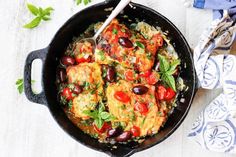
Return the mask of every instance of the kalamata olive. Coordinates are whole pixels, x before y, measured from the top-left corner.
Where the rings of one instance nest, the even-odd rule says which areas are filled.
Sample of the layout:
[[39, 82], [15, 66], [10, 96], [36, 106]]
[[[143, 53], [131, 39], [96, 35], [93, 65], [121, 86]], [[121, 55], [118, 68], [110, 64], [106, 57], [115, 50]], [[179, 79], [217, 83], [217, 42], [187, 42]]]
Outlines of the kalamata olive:
[[58, 72], [58, 78], [60, 82], [64, 82], [66, 79], [66, 73], [65, 69], [59, 69]]
[[73, 93], [78, 95], [79, 94], [83, 92], [83, 88], [80, 86], [76, 84], [75, 84], [73, 89]]
[[131, 132], [129, 131], [124, 131], [123, 133], [116, 137], [116, 141], [121, 142], [125, 142], [131, 138]]
[[119, 128], [115, 128], [113, 129], [109, 129], [107, 132], [107, 137], [110, 137], [108, 138], [113, 137], [114, 137], [118, 136], [121, 132], [122, 130]]
[[65, 56], [61, 58], [61, 63], [66, 66], [74, 65], [75, 61], [75, 59], [69, 56]]
[[134, 87], [133, 87], [132, 91], [134, 91], [132, 92], [138, 95], [141, 95], [147, 93], [148, 91], [148, 87], [147, 87], [143, 85], [138, 85]]
[[108, 66], [107, 71], [106, 78], [108, 82], [114, 82], [115, 80], [115, 68], [110, 66]]
[[128, 38], [124, 37], [119, 37], [118, 41], [121, 46], [128, 48], [132, 48], [133, 46], [133, 44]]

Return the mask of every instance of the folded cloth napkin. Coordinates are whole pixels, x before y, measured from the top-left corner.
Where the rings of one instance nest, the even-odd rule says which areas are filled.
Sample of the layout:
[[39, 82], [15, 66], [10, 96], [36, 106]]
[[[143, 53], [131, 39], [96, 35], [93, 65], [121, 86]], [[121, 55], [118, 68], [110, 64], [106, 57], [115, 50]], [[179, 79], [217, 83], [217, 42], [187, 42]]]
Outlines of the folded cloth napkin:
[[186, 7], [187, 6], [191, 6], [191, 5], [196, 8], [205, 9], [212, 9], [213, 11], [213, 18], [215, 19], [219, 19], [223, 17], [223, 10], [228, 10], [229, 17], [230, 15], [233, 20], [236, 20], [236, 0], [183, 0]]
[[[211, 89], [222, 88], [222, 93], [218, 96], [201, 112], [199, 116], [194, 123], [192, 128], [188, 136], [191, 140], [192, 139], [206, 149], [219, 152], [225, 152], [236, 153], [236, 56], [229, 54], [231, 46], [234, 41], [236, 34], [236, 27], [233, 20], [231, 19], [229, 15], [225, 14], [223, 18], [214, 20], [209, 28], [204, 32], [200, 38], [200, 41], [194, 50], [194, 62], [198, 78], [199, 83], [199, 87], [207, 89]], [[215, 2], [217, 0], [212, 0]]]

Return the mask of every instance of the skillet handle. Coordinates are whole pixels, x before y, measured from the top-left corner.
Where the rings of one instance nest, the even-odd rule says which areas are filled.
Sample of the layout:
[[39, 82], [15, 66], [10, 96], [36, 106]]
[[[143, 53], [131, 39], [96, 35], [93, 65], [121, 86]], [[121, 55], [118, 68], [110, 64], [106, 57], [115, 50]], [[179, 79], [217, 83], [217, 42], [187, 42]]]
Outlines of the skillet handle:
[[[45, 48], [43, 49], [37, 50], [30, 53], [27, 57], [25, 62], [24, 73], [24, 88], [25, 94], [29, 101], [36, 103], [43, 104], [43, 105], [47, 105], [47, 103], [45, 95], [44, 88], [42, 88], [42, 92], [38, 94], [36, 94], [32, 91], [31, 82], [31, 74], [32, 62], [36, 59], [41, 59], [43, 64], [41, 65], [44, 65], [45, 60], [48, 49], [49, 48]], [[42, 85], [42, 82], [41, 83]]]

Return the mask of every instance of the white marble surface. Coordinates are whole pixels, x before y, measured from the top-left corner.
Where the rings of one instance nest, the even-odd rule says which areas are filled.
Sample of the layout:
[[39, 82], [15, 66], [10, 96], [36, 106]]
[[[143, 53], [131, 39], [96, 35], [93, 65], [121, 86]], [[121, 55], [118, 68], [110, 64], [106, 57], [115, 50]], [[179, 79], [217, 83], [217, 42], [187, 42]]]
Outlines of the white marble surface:
[[[19, 78], [23, 76], [23, 67], [26, 57], [30, 51], [42, 48], [47, 46], [55, 33], [66, 20], [78, 11], [85, 7], [83, 5], [77, 7], [73, 0], [49, 0], [45, 1], [33, 0], [0, 0], [0, 45], [1, 49], [0, 66], [0, 123], [0, 157], [50, 157], [54, 156], [61, 157], [79, 157], [81, 156], [92, 157], [96, 156], [101, 157], [106, 155], [88, 148], [78, 143], [69, 136], [59, 127], [50, 114], [47, 107], [29, 102], [23, 94], [19, 95], [15, 86], [15, 81]], [[142, 152], [137, 153], [132, 156], [141, 157], [194, 157], [233, 157], [233, 155], [211, 152], [203, 150], [195, 143], [187, 139], [187, 133], [200, 110], [216, 96], [217, 91], [211, 92], [204, 90], [199, 90], [194, 100], [193, 104], [187, 117], [178, 130], [162, 143]], [[180, 30], [185, 36], [191, 47], [195, 46], [202, 31], [211, 22], [211, 12], [189, 8], [185, 8], [180, 0], [135, 0], [138, 2], [153, 8], [161, 13], [171, 20]], [[23, 29], [22, 27], [31, 17], [26, 7], [27, 2], [42, 6], [52, 6], [55, 10], [52, 16], [52, 20], [32, 30]], [[41, 66], [36, 63], [34, 75], [37, 83], [41, 72], [38, 72]], [[90, 5], [102, 0], [94, 0]]]

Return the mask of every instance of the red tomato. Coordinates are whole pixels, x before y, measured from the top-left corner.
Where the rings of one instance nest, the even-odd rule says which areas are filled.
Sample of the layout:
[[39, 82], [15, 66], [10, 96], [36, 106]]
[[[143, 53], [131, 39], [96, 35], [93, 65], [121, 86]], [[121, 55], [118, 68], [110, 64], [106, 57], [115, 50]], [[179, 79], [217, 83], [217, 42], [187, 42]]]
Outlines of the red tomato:
[[132, 133], [134, 137], [136, 137], [140, 136], [140, 128], [136, 126], [133, 126], [131, 129], [131, 133]]
[[163, 45], [163, 37], [162, 39], [161, 35], [157, 35], [156, 38], [156, 42], [158, 47], [164, 46]]
[[135, 80], [135, 73], [131, 70], [129, 70], [124, 73], [125, 77], [126, 80], [133, 81]]
[[175, 91], [171, 88], [170, 87], [166, 89], [165, 100], [170, 100], [176, 95]]
[[151, 75], [149, 75], [146, 79], [147, 83], [151, 85], [153, 85], [158, 82], [158, 79], [156, 75], [154, 75], [156, 74], [152, 72]]
[[71, 88], [65, 87], [67, 88], [64, 88], [61, 94], [62, 96], [68, 100], [71, 100], [73, 98], [72, 93], [70, 89]]
[[115, 98], [120, 101], [124, 103], [126, 103], [130, 101], [130, 98], [125, 92], [121, 91], [116, 91], [114, 95]]
[[111, 125], [106, 122], [104, 122], [102, 127], [99, 129], [94, 123], [93, 126], [95, 131], [99, 133], [103, 133], [112, 127], [111, 126]]
[[79, 63], [90, 62], [90, 60], [91, 60], [89, 56], [87, 59], [82, 57], [83, 58], [75, 58], [77, 63]]
[[159, 84], [157, 91], [157, 96], [159, 100], [164, 100], [166, 93], [166, 88], [164, 86], [160, 85]]
[[135, 102], [134, 109], [134, 110], [139, 112], [143, 115], [145, 115], [148, 111], [147, 105], [144, 103], [137, 102], [136, 104]]
[[151, 74], [152, 73], [151, 70], [149, 70], [145, 72], [141, 72], [139, 75], [143, 77], [149, 77]]

